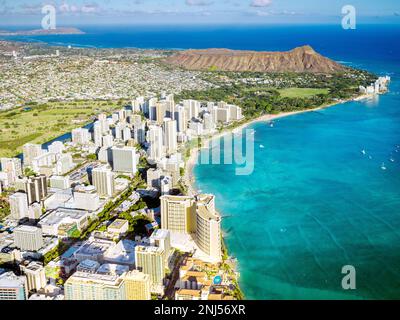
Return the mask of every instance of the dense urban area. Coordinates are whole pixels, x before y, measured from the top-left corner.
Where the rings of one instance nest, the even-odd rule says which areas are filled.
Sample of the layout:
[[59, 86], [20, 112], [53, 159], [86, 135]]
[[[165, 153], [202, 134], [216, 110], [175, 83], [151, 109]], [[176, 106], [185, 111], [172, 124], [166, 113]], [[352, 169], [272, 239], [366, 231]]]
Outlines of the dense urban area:
[[190, 160], [202, 141], [214, 136], [226, 128], [232, 128], [261, 115], [315, 108], [357, 97], [385, 91], [389, 78], [379, 78], [366, 72], [350, 69], [338, 75], [308, 74], [275, 74], [216, 71], [189, 71], [163, 64], [163, 59], [170, 55], [169, 51], [57, 48], [20, 43], [0, 41], [0, 158], [0, 300], [25, 299], [38, 300], [131, 300], [169, 299], [184, 300], [228, 300], [244, 298], [238, 284], [237, 262], [225, 249], [221, 228], [221, 216], [216, 209], [217, 200], [213, 194], [198, 193], [193, 187]]

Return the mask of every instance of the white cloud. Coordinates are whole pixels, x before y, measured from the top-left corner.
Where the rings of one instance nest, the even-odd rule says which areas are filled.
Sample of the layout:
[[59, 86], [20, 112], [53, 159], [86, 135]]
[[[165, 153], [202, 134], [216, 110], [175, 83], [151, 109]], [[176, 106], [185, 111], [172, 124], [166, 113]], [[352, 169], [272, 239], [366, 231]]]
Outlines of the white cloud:
[[255, 7], [266, 7], [272, 4], [272, 0], [252, 0], [252, 1], [250, 5], [250, 6]]
[[185, 0], [186, 5], [191, 6], [207, 6], [212, 4], [212, 2], [207, 0]]

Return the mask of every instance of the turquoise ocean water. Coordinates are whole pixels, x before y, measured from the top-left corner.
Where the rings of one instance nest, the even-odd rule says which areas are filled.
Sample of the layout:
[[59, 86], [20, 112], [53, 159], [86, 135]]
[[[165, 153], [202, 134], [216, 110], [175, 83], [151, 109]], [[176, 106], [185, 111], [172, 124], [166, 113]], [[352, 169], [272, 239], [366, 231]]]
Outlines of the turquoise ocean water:
[[[68, 45], [88, 47], [195, 48], [224, 47], [235, 49], [274, 50], [287, 50], [299, 45], [310, 44], [319, 52], [343, 63], [392, 77], [390, 92], [374, 100], [342, 104], [323, 110], [293, 116], [277, 120], [273, 128], [264, 123], [257, 123], [248, 127], [255, 130], [255, 170], [251, 176], [235, 176], [235, 165], [200, 165], [195, 167], [197, 189], [216, 194], [218, 209], [224, 217], [223, 228], [229, 252], [239, 260], [240, 284], [248, 299], [387, 299], [400, 298], [400, 147], [400, 83], [400, 29], [398, 25], [361, 25], [355, 30], [342, 30], [339, 25], [327, 26], [269, 26], [235, 27], [231, 26], [189, 27], [148, 27], [82, 28], [88, 34], [77, 36], [14, 37], [15, 40], [39, 41], [55, 45]], [[348, 264], [355, 266], [357, 273], [357, 290], [345, 291], [341, 289], [342, 267]]]
[[[388, 73], [393, 77], [389, 93], [367, 101], [345, 103], [326, 109], [292, 116], [275, 121], [274, 128], [262, 122], [251, 125], [246, 129], [255, 129], [255, 144], [254, 173], [248, 176], [235, 176], [236, 165], [199, 165], [195, 167], [196, 185], [199, 190], [216, 194], [218, 208], [223, 216], [223, 227], [229, 252], [238, 259], [241, 285], [247, 299], [400, 299], [400, 71], [398, 61], [378, 61], [360, 61], [356, 65], [382, 74]], [[341, 286], [342, 277], [341, 270], [344, 265], [353, 265], [356, 269], [356, 290], [344, 291]], [[242, 136], [233, 139], [246, 139]]]

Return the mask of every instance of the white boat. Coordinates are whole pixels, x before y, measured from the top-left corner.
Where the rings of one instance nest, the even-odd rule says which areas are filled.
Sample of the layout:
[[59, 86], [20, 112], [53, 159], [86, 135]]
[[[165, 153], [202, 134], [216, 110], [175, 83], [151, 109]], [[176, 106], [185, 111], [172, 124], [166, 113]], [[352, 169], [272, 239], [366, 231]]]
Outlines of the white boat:
[[366, 151], [364, 150], [363, 150], [360, 152], [364, 155], [366, 155]]
[[258, 146], [262, 149], [264, 149], [266, 147], [263, 145]]
[[382, 163], [381, 169], [384, 170], [386, 170], [387, 169], [385, 165], [385, 163]]
[[390, 159], [391, 162], [395, 162], [395, 159], [391, 158]]

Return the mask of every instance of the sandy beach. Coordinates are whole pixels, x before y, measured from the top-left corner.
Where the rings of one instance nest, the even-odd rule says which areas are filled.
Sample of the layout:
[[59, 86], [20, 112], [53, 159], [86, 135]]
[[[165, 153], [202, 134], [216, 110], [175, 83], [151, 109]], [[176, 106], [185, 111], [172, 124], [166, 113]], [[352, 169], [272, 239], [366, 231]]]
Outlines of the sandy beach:
[[[372, 98], [375, 95], [371, 94], [364, 94], [357, 97], [340, 101], [316, 108], [301, 110], [302, 111], [285, 112], [277, 114], [268, 114], [249, 120], [237, 127], [226, 129], [212, 136], [202, 137], [202, 147], [207, 147], [210, 141], [221, 138], [227, 134], [234, 132], [239, 132], [252, 124], [259, 122], [270, 122], [277, 119], [299, 114], [315, 111], [331, 107], [336, 105], [345, 103], [353, 101], [359, 101]], [[200, 148], [198, 147], [192, 149], [189, 157], [186, 162], [185, 173], [183, 177], [183, 183], [187, 186], [189, 195], [194, 195], [198, 193], [194, 185], [195, 181], [195, 177], [193, 171], [194, 168], [197, 163]]]

